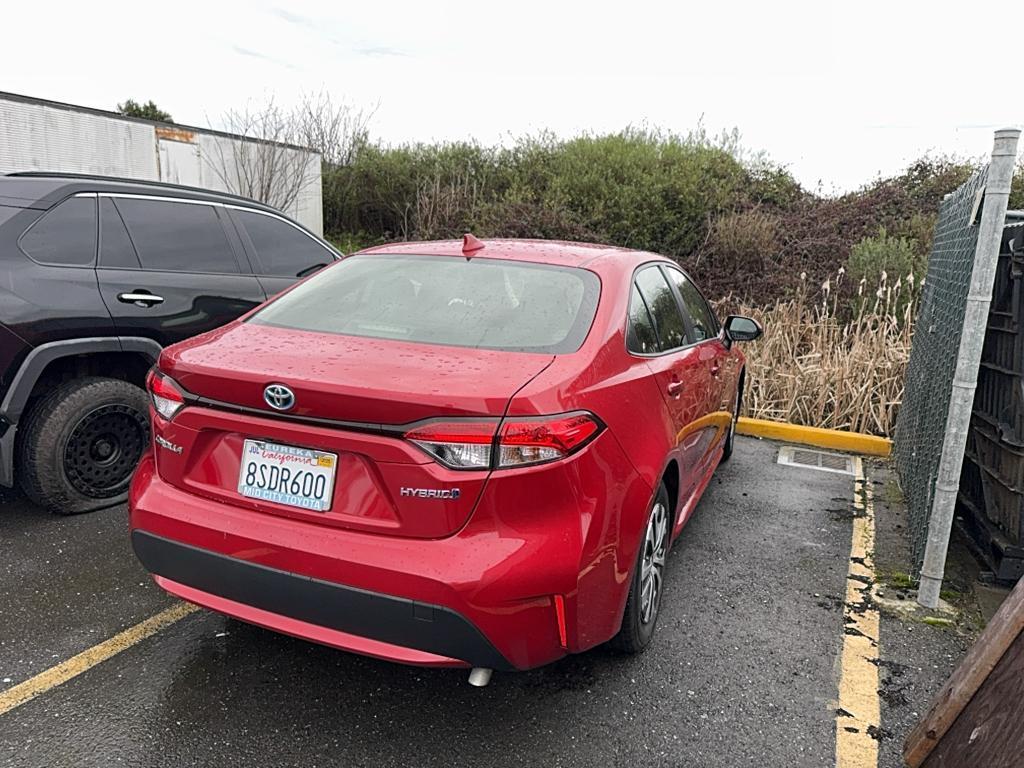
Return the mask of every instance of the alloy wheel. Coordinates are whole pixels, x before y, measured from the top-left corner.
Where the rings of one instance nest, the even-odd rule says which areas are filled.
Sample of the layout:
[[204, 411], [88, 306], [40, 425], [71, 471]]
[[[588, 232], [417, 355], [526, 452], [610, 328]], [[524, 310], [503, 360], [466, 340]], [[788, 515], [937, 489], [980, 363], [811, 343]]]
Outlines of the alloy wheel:
[[668, 541], [668, 511], [664, 504], [657, 502], [653, 508], [646, 529], [643, 558], [641, 562], [640, 619], [643, 624], [650, 624], [657, 615], [661, 596]]

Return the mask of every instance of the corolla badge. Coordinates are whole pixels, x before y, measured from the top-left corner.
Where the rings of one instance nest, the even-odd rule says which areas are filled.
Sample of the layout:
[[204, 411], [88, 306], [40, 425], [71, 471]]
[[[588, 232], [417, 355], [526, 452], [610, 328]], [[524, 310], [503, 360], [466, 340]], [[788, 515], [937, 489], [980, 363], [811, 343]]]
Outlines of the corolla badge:
[[182, 446], [173, 443], [158, 434], [153, 438], [157, 444], [162, 447], [177, 454], [181, 454], [183, 450]]
[[264, 400], [270, 407], [280, 411], [286, 411], [292, 408], [295, 403], [295, 396], [292, 390], [286, 386], [281, 384], [270, 384], [264, 390]]

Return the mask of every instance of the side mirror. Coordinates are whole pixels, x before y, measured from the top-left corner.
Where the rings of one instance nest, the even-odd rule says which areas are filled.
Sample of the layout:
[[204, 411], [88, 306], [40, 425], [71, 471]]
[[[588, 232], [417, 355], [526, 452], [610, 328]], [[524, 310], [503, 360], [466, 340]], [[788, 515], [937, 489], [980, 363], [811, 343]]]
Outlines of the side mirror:
[[736, 315], [730, 315], [726, 320], [724, 326], [725, 337], [730, 341], [754, 341], [762, 335], [762, 328], [754, 319], [749, 317]]

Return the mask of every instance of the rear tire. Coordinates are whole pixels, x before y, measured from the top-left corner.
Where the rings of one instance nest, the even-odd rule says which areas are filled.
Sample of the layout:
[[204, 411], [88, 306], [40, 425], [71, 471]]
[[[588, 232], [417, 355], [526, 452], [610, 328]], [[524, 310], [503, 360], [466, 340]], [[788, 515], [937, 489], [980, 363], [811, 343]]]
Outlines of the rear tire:
[[147, 396], [143, 390], [123, 380], [99, 377], [85, 377], [62, 384], [37, 402], [28, 414], [19, 437], [17, 476], [19, 486], [30, 500], [56, 514], [68, 515], [105, 508], [125, 501], [132, 474], [150, 439]]
[[648, 513], [644, 535], [641, 540], [620, 630], [610, 643], [612, 647], [624, 653], [637, 654], [645, 650], [652, 640], [660, 609], [660, 604], [664, 588], [665, 563], [671, 537], [672, 521], [668, 494], [665, 486], [661, 485]]
[[740, 381], [737, 386], [736, 394], [734, 400], [734, 406], [731, 420], [722, 453], [721, 462], [727, 461], [731, 458], [734, 449], [736, 429], [742, 401], [742, 381]]

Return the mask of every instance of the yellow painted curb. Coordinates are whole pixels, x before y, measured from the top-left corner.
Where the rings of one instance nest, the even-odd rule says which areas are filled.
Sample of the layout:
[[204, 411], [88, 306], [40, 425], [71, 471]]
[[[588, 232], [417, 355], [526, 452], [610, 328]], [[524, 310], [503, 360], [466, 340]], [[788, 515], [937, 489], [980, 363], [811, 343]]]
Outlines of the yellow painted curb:
[[866, 434], [798, 425], [789, 423], [742, 417], [737, 422], [737, 432], [741, 434], [850, 452], [865, 455], [887, 456], [891, 454], [892, 443], [889, 439]]

